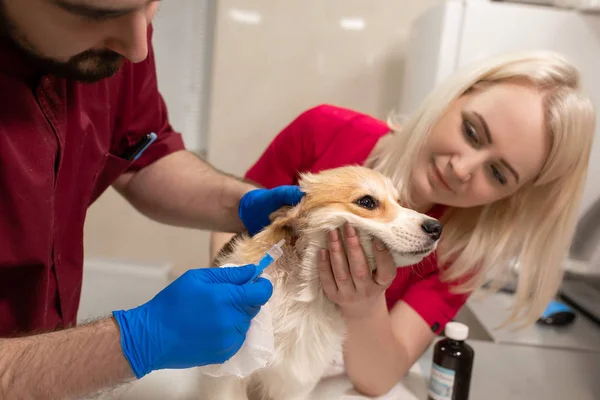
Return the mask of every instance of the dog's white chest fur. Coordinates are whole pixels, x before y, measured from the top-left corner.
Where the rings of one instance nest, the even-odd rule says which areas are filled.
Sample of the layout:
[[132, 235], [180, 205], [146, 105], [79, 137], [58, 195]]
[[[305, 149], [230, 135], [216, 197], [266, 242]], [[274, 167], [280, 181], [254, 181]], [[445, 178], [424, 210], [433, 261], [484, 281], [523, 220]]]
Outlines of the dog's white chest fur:
[[345, 334], [345, 326], [341, 315], [336, 306], [320, 293], [310, 302], [304, 302], [291, 297], [287, 292], [276, 290], [271, 301], [273, 305], [273, 315], [275, 339], [275, 354], [271, 366], [261, 375], [273, 384], [272, 378], [278, 375], [287, 375], [284, 379], [278, 380], [287, 382], [291, 379], [296, 381], [303, 386], [308, 385], [311, 389], [322, 375], [325, 369], [339, 350]]
[[336, 353], [340, 350], [345, 332], [345, 326], [339, 309], [323, 293], [315, 266], [317, 247], [313, 245], [306, 249], [300, 265], [296, 266], [302, 277], [300, 282], [283, 282], [285, 276], [273, 280], [274, 288], [273, 296], [269, 301], [271, 308], [275, 341], [275, 353], [269, 366], [258, 372], [251, 383], [260, 394], [258, 398], [265, 396], [274, 399], [302, 399], [312, 391]]
[[[211, 400], [225, 398], [234, 400], [243, 399], [296, 400], [305, 399], [314, 388], [342, 345], [345, 332], [345, 326], [339, 309], [322, 292], [315, 265], [316, 249], [310, 246], [305, 252], [299, 265], [295, 266], [302, 276], [301, 283], [282, 274], [270, 279], [274, 287], [273, 295], [269, 301], [272, 317], [275, 340], [275, 352], [267, 367], [257, 371], [249, 378], [242, 380], [235, 378], [212, 378], [204, 375], [201, 380], [201, 398]], [[232, 262], [241, 261], [233, 258]], [[245, 397], [248, 389], [249, 396]]]

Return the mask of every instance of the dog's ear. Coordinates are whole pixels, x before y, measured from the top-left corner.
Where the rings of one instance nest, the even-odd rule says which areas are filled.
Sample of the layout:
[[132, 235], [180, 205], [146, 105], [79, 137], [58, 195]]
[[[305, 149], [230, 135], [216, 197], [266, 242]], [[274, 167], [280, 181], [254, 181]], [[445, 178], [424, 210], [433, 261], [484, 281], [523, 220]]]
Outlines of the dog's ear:
[[286, 217], [287, 214], [291, 211], [293, 207], [289, 206], [285, 206], [271, 213], [269, 216], [271, 223], [273, 223], [276, 221]]
[[304, 172], [299, 174], [298, 186], [299, 186], [301, 190], [305, 192], [310, 191], [311, 186], [315, 184], [318, 180], [318, 174], [316, 174], [308, 172]]
[[287, 243], [293, 244], [298, 234], [300, 210], [301, 206], [300, 204], [290, 208], [289, 206], [283, 207], [274, 212], [270, 215], [272, 232], [279, 238], [285, 239]]

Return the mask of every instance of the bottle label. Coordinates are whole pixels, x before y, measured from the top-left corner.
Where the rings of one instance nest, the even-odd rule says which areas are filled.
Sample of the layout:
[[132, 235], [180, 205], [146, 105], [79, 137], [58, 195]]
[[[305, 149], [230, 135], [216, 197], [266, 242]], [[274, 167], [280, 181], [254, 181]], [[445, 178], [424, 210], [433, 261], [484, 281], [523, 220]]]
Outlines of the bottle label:
[[453, 391], [455, 376], [455, 371], [445, 368], [433, 363], [431, 373], [428, 391], [429, 397], [434, 400], [452, 400]]

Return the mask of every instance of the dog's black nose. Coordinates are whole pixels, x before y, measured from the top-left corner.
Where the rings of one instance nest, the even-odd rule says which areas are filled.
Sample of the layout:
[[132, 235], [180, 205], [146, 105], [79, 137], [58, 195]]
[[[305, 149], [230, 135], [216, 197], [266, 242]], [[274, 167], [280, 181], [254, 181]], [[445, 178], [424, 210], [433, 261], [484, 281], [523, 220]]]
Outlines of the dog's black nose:
[[438, 221], [434, 219], [429, 219], [424, 222], [421, 226], [424, 232], [428, 234], [433, 240], [437, 240], [440, 238], [442, 231], [442, 224]]

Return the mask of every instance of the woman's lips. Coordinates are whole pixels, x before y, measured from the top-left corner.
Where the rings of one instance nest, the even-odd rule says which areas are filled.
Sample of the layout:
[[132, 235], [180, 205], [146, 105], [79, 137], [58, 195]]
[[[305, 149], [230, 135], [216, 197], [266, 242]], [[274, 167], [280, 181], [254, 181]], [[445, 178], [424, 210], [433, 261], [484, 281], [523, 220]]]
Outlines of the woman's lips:
[[436, 179], [441, 185], [441, 186], [449, 191], [454, 192], [443, 175], [438, 168], [436, 164], [432, 162], [433, 166], [433, 173]]

